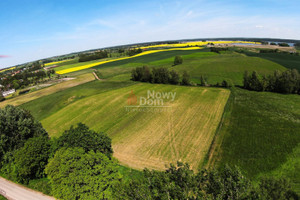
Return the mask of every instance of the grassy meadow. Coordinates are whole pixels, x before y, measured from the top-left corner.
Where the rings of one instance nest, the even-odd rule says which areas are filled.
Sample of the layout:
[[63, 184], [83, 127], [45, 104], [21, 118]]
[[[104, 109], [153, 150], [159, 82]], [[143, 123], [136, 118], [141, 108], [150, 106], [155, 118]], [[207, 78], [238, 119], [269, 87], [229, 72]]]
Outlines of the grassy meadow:
[[[78, 86], [60, 93], [56, 93], [27, 103], [21, 106], [32, 112], [42, 123], [51, 136], [58, 136], [72, 125], [81, 122], [85, 123], [94, 130], [106, 132], [112, 139], [114, 155], [121, 163], [132, 168], [141, 169], [145, 167], [157, 169], [164, 169], [167, 164], [181, 160], [189, 162], [193, 168], [196, 168], [202, 163], [209, 148], [223, 111], [224, 106], [229, 95], [229, 90], [212, 88], [185, 87], [168, 85], [138, 84], [130, 85], [133, 82], [127, 82], [128, 86], [121, 86], [120, 82], [105, 82], [95, 81]], [[174, 101], [166, 100], [165, 105], [172, 106], [167, 108], [140, 111], [126, 110], [128, 96], [133, 90], [137, 97], [147, 96], [147, 90], [153, 90], [161, 92], [176, 92], [176, 97]], [[56, 101], [57, 106], [52, 105], [55, 98], [62, 101]], [[89, 90], [85, 89], [88, 87], [92, 88]], [[85, 93], [85, 97], [80, 96]], [[47, 107], [49, 110], [45, 111]]]
[[242, 85], [243, 74], [245, 70], [252, 71], [256, 71], [261, 74], [272, 74], [275, 70], [284, 71], [286, 68], [279, 64], [262, 58], [246, 56], [247, 55], [232, 52], [228, 53], [218, 54], [211, 52], [206, 52], [203, 49], [202, 52], [196, 52], [186, 55], [182, 55], [184, 63], [173, 67], [174, 58], [176, 54], [172, 55], [168, 52], [164, 52], [170, 57], [164, 58], [163, 56], [149, 55], [143, 60], [141, 57], [125, 60], [123, 62], [119, 61], [105, 64], [95, 67], [103, 76], [102, 78], [109, 78], [121, 74], [127, 74], [127, 79], [130, 79], [130, 74], [131, 70], [137, 67], [145, 65], [152, 67], [166, 67], [182, 73], [186, 71], [190, 74], [192, 82], [199, 83], [201, 75], [207, 78], [209, 84], [221, 83], [224, 79], [235, 85]]
[[55, 113], [66, 106], [78, 101], [84, 98], [99, 94], [107, 91], [124, 87], [135, 84], [134, 82], [130, 81], [117, 82], [111, 81], [99, 81], [95, 80], [76, 86], [77, 87], [72, 87], [62, 91], [59, 91], [50, 95], [44, 96], [34, 100], [35, 101], [29, 101], [19, 106], [21, 107], [30, 110], [33, 116], [39, 121]]
[[[288, 67], [295, 66], [299, 66], [298, 59], [299, 56], [293, 56], [294, 60], [292, 60], [286, 57], [291, 55], [285, 55], [273, 56], [271, 60], [266, 54], [258, 54], [250, 53], [244, 54], [230, 51], [219, 54], [212, 52], [209, 49], [205, 48], [204, 49], [190, 50], [177, 50], [158, 52], [129, 58], [106, 63], [101, 63], [111, 59], [103, 59], [92, 61], [63, 65], [57, 68], [56, 71], [70, 70], [73, 68], [78, 68], [91, 65], [91, 68], [81, 70], [68, 73], [68, 76], [75, 76], [90, 72], [94, 69], [96, 69], [102, 74], [104, 79], [111, 78], [115, 76], [123, 75], [123, 80], [129, 80], [131, 70], [137, 67], [145, 65], [152, 67], [165, 67], [173, 69], [181, 73], [186, 70], [190, 75], [193, 82], [198, 83], [200, 82], [200, 76], [206, 77], [209, 84], [213, 84], [220, 83], [225, 80], [234, 85], [242, 85], [242, 78], [245, 70], [252, 71], [256, 71], [260, 74], [272, 74], [275, 70], [284, 71]], [[182, 65], [173, 66], [174, 58], [177, 55], [181, 55], [184, 61]], [[102, 64], [96, 66], [97, 62]]]
[[232, 93], [232, 96], [229, 101], [229, 106], [227, 107], [221, 129], [217, 136], [215, 143], [215, 151], [209, 163], [212, 166], [222, 166], [226, 164], [235, 165], [239, 166], [247, 175], [252, 178], [270, 174], [283, 175], [293, 181], [295, 187], [299, 187], [299, 148], [300, 136], [299, 132], [300, 128], [300, 95], [287, 95], [264, 92], [254, 92], [236, 88]]

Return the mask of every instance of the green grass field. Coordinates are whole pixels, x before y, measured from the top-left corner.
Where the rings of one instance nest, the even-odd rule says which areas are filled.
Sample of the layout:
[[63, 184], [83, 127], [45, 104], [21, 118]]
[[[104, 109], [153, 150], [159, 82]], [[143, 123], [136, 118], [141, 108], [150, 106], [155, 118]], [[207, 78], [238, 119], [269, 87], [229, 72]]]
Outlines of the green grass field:
[[[207, 78], [209, 84], [213, 84], [220, 83], [224, 80], [226, 80], [232, 84], [241, 86], [243, 74], [245, 70], [252, 71], [256, 71], [261, 74], [271, 74], [276, 70], [283, 71], [287, 68], [284, 67], [298, 66], [300, 61], [296, 59], [300, 56], [292, 56], [294, 59], [290, 59], [289, 55], [285, 55], [276, 56], [264, 54], [265, 57], [258, 57], [262, 54], [246, 54], [248, 55], [232, 52], [224, 52], [221, 54], [211, 53], [209, 49], [200, 49], [202, 50], [176, 51], [170, 51], [155, 53], [123, 60], [107, 63], [92, 68], [99, 70], [103, 76], [102, 78], [111, 78], [115, 76], [123, 75], [130, 79], [130, 74], [131, 70], [139, 66], [147, 65], [153, 67], [162, 67], [173, 68], [181, 73], [186, 70], [190, 73], [192, 82], [199, 83], [201, 75]], [[100, 60], [63, 65], [55, 70], [61, 70], [88, 64], [99, 62]], [[173, 66], [173, 62], [176, 55], [181, 55], [184, 60], [183, 64], [175, 66]], [[93, 71], [91, 69], [86, 69], [80, 71], [69, 73], [70, 76], [75, 76]]]
[[300, 56], [292, 55], [288, 54], [270, 53], [261, 53], [263, 54], [255, 53], [247, 53], [247, 55], [252, 56], [263, 58], [279, 64], [287, 68], [292, 69], [297, 69], [299, 72], [300, 70]]
[[[119, 82], [97, 82], [93, 82], [82, 85], [67, 90], [62, 93], [56, 93], [30, 102], [21, 106], [32, 112], [42, 123], [51, 136], [57, 136], [72, 125], [81, 122], [85, 123], [94, 130], [106, 132], [112, 139], [114, 151], [114, 155], [122, 164], [139, 169], [146, 167], [158, 169], [164, 169], [165, 165], [178, 160], [188, 161], [195, 169], [202, 163], [208, 150], [219, 122], [225, 104], [229, 95], [229, 90], [213, 88], [206, 88], [175, 86], [171, 85], [136, 84], [126, 87]], [[169, 99], [165, 104], [173, 107], [163, 108], [163, 111], [157, 110], [127, 111], [124, 106], [127, 106], [127, 98], [132, 90], [139, 97], [147, 95], [147, 90], [152, 90], [164, 92], [176, 92], [176, 99], [172, 103]], [[127, 82], [128, 86], [133, 82]]]
[[74, 87], [45, 96], [39, 98], [33, 101], [30, 101], [21, 105], [20, 107], [25, 108], [31, 111], [32, 115], [38, 120], [42, 120], [47, 117], [53, 114], [66, 106], [71, 104], [81, 99], [88, 97], [108, 91], [114, 89], [125, 87], [130, 85], [135, 84], [135, 82], [129, 81], [120, 82], [106, 81], [101, 82], [95, 80], [90, 82]]
[[299, 148], [300, 136], [299, 132], [300, 128], [300, 95], [285, 95], [273, 93], [261, 92], [253, 92], [241, 89], [236, 89], [232, 94], [230, 105], [226, 112], [226, 116], [223, 122], [223, 126], [217, 138], [216, 142], [218, 147], [213, 158], [212, 165], [216, 164], [220, 166], [227, 164], [239, 166], [250, 178], [252, 178], [270, 174], [283, 175], [292, 180], [294, 184], [298, 187], [300, 178], [299, 173]]
[[[261, 74], [272, 74], [275, 70], [284, 71], [286, 67], [284, 67], [279, 64], [262, 58], [254, 57], [249, 57], [242, 54], [234, 53], [221, 54], [217, 54], [209, 52], [198, 52], [187, 55], [183, 55], [184, 62], [181, 65], [173, 66], [174, 57], [175, 56], [159, 60], [154, 56], [151, 61], [151, 55], [148, 55], [147, 59], [143, 61], [128, 63], [122, 64], [120, 60], [119, 64], [114, 63], [110, 63], [102, 65], [96, 68], [103, 74], [103, 78], [109, 78], [121, 74], [127, 74], [128, 79], [130, 79], [130, 73], [133, 68], [140, 66], [147, 65], [153, 67], [165, 67], [176, 70], [181, 73], [183, 73], [183, 71], [187, 71], [190, 75], [193, 82], [198, 83], [200, 82], [200, 75], [207, 77], [209, 84], [216, 84], [217, 82], [221, 83], [224, 79], [234, 84], [241, 85], [242, 83], [243, 74], [245, 70], [252, 71], [256, 71]], [[142, 59], [137, 57], [136, 59]]]
[[243, 75], [245, 70], [252, 71], [256, 71], [261, 74], [268, 74], [273, 73], [274, 70], [284, 71], [286, 69], [280, 65], [270, 61], [264, 59], [252, 57], [248, 57], [241, 54], [229, 53], [231, 54], [219, 54], [214, 56], [199, 58], [193, 58], [188, 60], [181, 65], [176, 66], [175, 69], [182, 73], [184, 70], [188, 71], [194, 81], [199, 81], [201, 75], [207, 77], [209, 84], [216, 84], [217, 82], [221, 83], [224, 79], [228, 81], [235, 85], [242, 85]]

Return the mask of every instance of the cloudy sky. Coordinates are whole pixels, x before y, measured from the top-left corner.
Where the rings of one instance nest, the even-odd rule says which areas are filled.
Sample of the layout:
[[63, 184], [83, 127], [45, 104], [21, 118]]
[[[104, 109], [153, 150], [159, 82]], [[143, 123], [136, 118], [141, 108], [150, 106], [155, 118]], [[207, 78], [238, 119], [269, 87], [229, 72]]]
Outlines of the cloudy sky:
[[249, 1], [241, 0], [143, 0], [14, 0], [0, 0], [0, 68], [6, 67], [47, 57], [84, 50], [103, 47], [141, 42], [164, 40], [218, 37], [263, 37], [293, 39], [300, 39], [300, 0], [253, 0]]

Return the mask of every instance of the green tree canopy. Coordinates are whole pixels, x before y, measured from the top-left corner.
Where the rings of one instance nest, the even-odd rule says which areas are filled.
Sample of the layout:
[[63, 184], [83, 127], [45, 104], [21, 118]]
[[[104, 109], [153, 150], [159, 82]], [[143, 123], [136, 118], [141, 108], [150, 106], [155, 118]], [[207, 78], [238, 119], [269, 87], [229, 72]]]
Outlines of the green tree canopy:
[[189, 165], [178, 162], [176, 166], [171, 164], [169, 168], [162, 172], [153, 170], [152, 171], [145, 169], [142, 174], [138, 179], [134, 179], [127, 182], [123, 181], [114, 186], [114, 197], [117, 199], [167, 199], [197, 199], [226, 200], [265, 199], [298, 199], [297, 194], [291, 190], [290, 186], [287, 181], [283, 179], [277, 180], [270, 178], [259, 180], [258, 185], [251, 182], [248, 178], [244, 176], [238, 168], [233, 168], [226, 166], [217, 170], [207, 170], [205, 169], [195, 173], [190, 169]]
[[96, 152], [98, 151], [110, 157], [110, 156], [113, 152], [113, 150], [111, 144], [111, 140], [106, 134], [102, 133], [98, 133], [94, 131], [89, 129], [85, 124], [79, 123], [78, 124], [74, 129], [73, 125], [69, 130], [67, 130], [57, 139], [57, 143], [59, 148], [64, 147], [79, 147], [83, 148], [86, 152], [92, 150]]
[[182, 78], [181, 85], [190, 85], [190, 78], [189, 74], [185, 71], [184, 70]]
[[173, 69], [170, 73], [170, 82], [169, 80], [170, 83], [175, 85], [179, 84], [180, 78], [179, 74], [174, 70]]
[[88, 200], [101, 199], [106, 199], [110, 197], [111, 193], [110, 189], [115, 182], [119, 181], [119, 175], [117, 165], [115, 161], [110, 159], [102, 153], [98, 152], [90, 151], [87, 154], [83, 148], [62, 148], [56, 152], [54, 158], [50, 159], [49, 164], [47, 165], [45, 170], [50, 180], [52, 187], [52, 194], [59, 199], [75, 200], [80, 199]]
[[44, 169], [48, 162], [50, 151], [50, 142], [48, 137], [34, 137], [36, 138], [31, 138], [25, 143], [23, 147], [17, 150], [14, 155], [15, 163], [16, 168], [17, 180], [23, 183], [27, 183], [31, 179], [40, 178], [44, 177]]
[[27, 111], [17, 107], [11, 105], [7, 105], [4, 109], [0, 109], [0, 160], [2, 160], [3, 155], [8, 152], [11, 152], [22, 147], [28, 138], [43, 136], [47, 136], [47, 132], [43, 128], [40, 122], [36, 121], [31, 114]]
[[183, 63], [183, 59], [182, 56], [177, 55], [176, 57], [175, 55], [174, 61], [174, 65], [178, 65]]

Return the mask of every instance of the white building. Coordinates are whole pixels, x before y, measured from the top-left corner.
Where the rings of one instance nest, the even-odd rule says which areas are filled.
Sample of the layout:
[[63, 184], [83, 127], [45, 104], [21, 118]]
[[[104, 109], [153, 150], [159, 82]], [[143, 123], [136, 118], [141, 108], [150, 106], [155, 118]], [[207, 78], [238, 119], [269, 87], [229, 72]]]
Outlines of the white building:
[[15, 89], [10, 89], [12, 90], [4, 91], [3, 90], [2, 94], [4, 97], [9, 95], [15, 93]]

